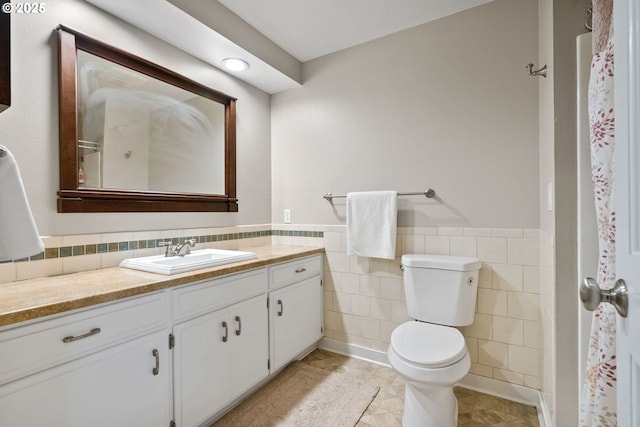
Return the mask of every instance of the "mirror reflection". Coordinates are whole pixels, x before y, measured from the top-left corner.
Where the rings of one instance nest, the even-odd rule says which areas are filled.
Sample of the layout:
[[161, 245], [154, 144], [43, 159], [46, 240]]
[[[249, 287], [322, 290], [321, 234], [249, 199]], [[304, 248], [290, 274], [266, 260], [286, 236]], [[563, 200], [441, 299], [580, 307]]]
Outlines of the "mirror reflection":
[[77, 53], [78, 161], [78, 186], [86, 188], [120, 189], [145, 191], [225, 194], [225, 105], [78, 49]]

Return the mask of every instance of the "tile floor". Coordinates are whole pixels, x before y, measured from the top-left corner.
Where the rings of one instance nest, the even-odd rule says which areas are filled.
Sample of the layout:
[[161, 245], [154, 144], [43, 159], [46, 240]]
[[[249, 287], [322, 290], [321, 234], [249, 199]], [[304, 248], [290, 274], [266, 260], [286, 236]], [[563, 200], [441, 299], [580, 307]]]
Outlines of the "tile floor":
[[[347, 372], [360, 378], [365, 378], [380, 387], [380, 391], [360, 420], [356, 427], [388, 427], [401, 426], [401, 420], [403, 408], [404, 384], [403, 380], [390, 368], [353, 358], [318, 349], [314, 351], [304, 358], [302, 362], [324, 369]], [[537, 411], [535, 407], [522, 404], [462, 388], [456, 387], [454, 391], [458, 399], [459, 409], [459, 419], [458, 426], [471, 427], [539, 427]]]

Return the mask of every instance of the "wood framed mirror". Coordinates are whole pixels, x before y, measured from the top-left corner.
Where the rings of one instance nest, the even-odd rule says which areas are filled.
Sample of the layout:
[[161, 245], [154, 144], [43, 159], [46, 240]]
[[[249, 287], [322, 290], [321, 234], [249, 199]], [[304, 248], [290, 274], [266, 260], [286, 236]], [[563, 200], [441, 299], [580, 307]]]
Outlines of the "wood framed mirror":
[[58, 212], [237, 212], [236, 183], [236, 99], [205, 86], [149, 61], [91, 38], [68, 27], [61, 26], [57, 28], [59, 39], [59, 110], [60, 188], [58, 195]]

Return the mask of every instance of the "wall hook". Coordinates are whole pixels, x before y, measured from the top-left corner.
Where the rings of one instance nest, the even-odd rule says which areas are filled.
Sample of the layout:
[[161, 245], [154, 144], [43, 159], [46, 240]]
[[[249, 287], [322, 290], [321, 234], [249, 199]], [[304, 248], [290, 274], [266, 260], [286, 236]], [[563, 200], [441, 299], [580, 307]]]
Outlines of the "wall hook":
[[545, 78], [547, 77], [547, 66], [546, 64], [541, 68], [537, 70], [533, 70], [534, 64], [530, 63], [525, 66], [526, 70], [527, 69], [530, 76], [541, 76]]

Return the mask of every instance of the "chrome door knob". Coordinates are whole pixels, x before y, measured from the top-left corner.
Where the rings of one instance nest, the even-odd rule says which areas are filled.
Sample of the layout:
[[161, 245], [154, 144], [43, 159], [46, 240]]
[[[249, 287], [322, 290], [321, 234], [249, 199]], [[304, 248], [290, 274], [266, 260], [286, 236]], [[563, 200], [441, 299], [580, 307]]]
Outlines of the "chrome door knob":
[[628, 311], [628, 294], [626, 284], [623, 279], [618, 279], [612, 289], [608, 290], [604, 290], [600, 288], [596, 280], [590, 277], [586, 277], [580, 287], [580, 298], [585, 308], [590, 311], [594, 311], [602, 301], [613, 304], [619, 314], [623, 317], [627, 317]]

